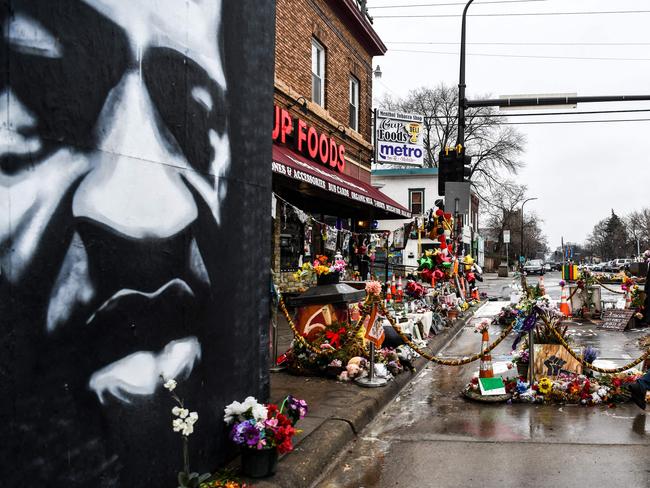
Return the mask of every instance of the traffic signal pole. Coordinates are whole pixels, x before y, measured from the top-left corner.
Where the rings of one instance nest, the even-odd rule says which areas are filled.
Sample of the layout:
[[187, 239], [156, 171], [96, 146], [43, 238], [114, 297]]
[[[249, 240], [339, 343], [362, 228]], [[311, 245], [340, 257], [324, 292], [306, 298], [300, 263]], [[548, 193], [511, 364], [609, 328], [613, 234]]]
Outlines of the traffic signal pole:
[[473, 3], [474, 0], [469, 0], [467, 4], [465, 5], [462, 16], [461, 38], [460, 53], [460, 59], [459, 82], [458, 86], [459, 90], [458, 99], [458, 120], [457, 145], [464, 149], [465, 141], [465, 109], [467, 106], [467, 101], [465, 97], [465, 90], [466, 86], [465, 81], [466, 44], [466, 17], [469, 6]]

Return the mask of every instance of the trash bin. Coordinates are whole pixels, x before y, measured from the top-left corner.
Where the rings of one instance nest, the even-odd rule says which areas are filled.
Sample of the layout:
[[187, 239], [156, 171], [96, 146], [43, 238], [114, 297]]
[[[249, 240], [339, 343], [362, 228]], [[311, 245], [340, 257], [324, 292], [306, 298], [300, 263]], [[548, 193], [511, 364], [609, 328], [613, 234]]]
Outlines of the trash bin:
[[509, 275], [508, 268], [508, 264], [505, 262], [501, 262], [498, 269], [498, 276], [501, 277], [508, 277]]

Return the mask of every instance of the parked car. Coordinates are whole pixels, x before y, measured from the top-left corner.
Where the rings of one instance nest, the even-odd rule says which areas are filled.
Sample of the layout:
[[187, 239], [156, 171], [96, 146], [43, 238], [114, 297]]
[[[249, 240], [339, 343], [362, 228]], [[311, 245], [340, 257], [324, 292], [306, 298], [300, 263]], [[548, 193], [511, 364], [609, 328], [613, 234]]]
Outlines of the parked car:
[[633, 261], [632, 259], [628, 258], [620, 258], [615, 260], [614, 259], [612, 266], [611, 265], [612, 271], [613, 272], [619, 272], [627, 268]]
[[596, 263], [592, 265], [591, 270], [596, 272], [600, 272], [603, 271], [603, 263]]
[[544, 270], [544, 264], [542, 260], [538, 259], [527, 261], [524, 265], [524, 271], [528, 274], [536, 274], [543, 275], [545, 271]]
[[550, 263], [545, 263], [544, 266], [544, 271], [547, 272], [548, 272], [552, 271], [552, 267]]
[[602, 266], [602, 271], [605, 272], [612, 272], [613, 270], [613, 268], [614, 260], [609, 260], [611, 261], [604, 262]]

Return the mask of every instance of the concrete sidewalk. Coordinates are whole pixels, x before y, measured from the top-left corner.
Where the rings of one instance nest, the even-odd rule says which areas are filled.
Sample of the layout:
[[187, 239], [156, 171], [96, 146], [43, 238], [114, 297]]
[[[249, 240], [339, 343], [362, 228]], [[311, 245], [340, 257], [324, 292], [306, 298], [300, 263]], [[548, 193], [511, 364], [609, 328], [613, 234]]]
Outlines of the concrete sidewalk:
[[[415, 363], [416, 373], [403, 372], [385, 387], [379, 388], [362, 388], [353, 383], [344, 383], [319, 377], [308, 377], [294, 376], [284, 372], [271, 374], [271, 402], [280, 402], [288, 393], [305, 400], [309, 403], [309, 415], [296, 426], [304, 431], [296, 436], [294, 450], [280, 458], [277, 472], [275, 476], [262, 480], [246, 480], [260, 488], [309, 488], [347, 444], [407, 385], [424, 366], [428, 362], [420, 357]], [[481, 305], [468, 310], [450, 327], [430, 339], [429, 348], [436, 355], [461, 330]]]

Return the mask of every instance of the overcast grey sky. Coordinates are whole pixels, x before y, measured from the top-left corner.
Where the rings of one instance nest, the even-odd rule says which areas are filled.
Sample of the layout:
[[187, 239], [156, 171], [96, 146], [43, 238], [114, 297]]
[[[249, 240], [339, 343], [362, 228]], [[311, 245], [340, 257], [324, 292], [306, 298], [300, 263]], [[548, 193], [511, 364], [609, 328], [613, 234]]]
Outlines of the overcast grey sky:
[[[580, 95], [610, 95], [650, 94], [650, 0], [539, 0], [489, 4], [489, 0], [475, 0], [468, 14], [560, 12], [647, 11], [628, 14], [480, 17], [468, 17], [466, 78], [468, 99], [511, 94], [572, 93]], [[650, 157], [648, 153], [650, 121], [612, 123], [525, 125], [515, 126], [528, 137], [524, 159], [526, 166], [516, 179], [529, 187], [529, 195], [540, 199], [527, 203], [526, 210], [535, 210], [545, 221], [543, 227], [552, 249], [560, 245], [560, 239], [582, 243], [598, 220], [608, 216], [612, 208], [621, 216], [650, 204]], [[379, 83], [375, 83], [375, 96], [385, 92], [402, 97], [412, 89], [442, 83], [457, 85], [461, 17], [423, 17], [427, 15], [462, 14], [463, 5], [408, 8], [404, 5], [455, 3], [463, 0], [370, 0], [368, 4], [376, 29], [390, 50], [384, 57], [374, 58], [384, 74]], [[650, 119], [650, 111], [637, 113], [524, 117], [509, 118], [511, 122], [565, 120]], [[650, 109], [650, 102], [582, 104], [572, 111], [631, 109]], [[384, 15], [416, 15], [412, 18], [380, 18]], [[450, 54], [403, 52], [404, 50], [445, 52]], [[546, 59], [541, 57], [602, 58], [596, 59]], [[450, 43], [455, 44], [402, 44], [397, 42]], [[526, 45], [522, 43], [557, 43], [553, 45]], [[513, 43], [506, 46], [483, 43]], [[504, 56], [480, 56], [471, 54], [508, 55]], [[618, 45], [597, 45], [593, 43], [609, 43]], [[375, 8], [390, 5], [398, 8]], [[510, 56], [537, 56], [532, 58]]]

